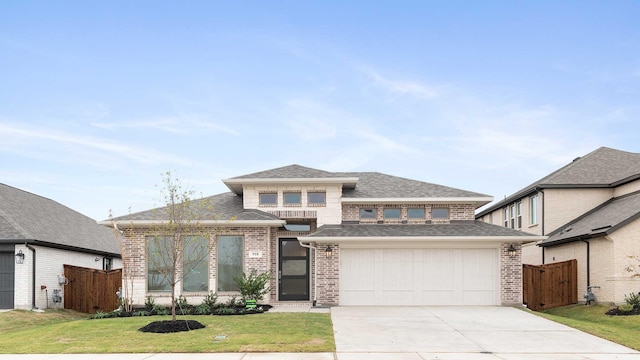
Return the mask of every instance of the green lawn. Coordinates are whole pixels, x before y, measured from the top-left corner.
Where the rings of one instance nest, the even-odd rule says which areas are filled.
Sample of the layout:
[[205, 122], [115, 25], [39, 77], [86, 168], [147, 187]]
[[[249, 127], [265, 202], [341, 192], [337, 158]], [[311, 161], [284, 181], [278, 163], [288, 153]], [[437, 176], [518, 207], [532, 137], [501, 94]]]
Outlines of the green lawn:
[[605, 315], [605, 312], [610, 309], [610, 306], [602, 305], [593, 305], [589, 306], [581, 305], [571, 305], [567, 306], [551, 309], [533, 313], [538, 315], [583, 331], [634, 349], [640, 350], [640, 319], [640, 315], [622, 316], [611, 316]]
[[[195, 352], [334, 352], [335, 348], [330, 314], [306, 313], [269, 313], [240, 316], [179, 316], [178, 319], [193, 319], [203, 324], [207, 328], [186, 332], [165, 334], [143, 333], [137, 330], [150, 322], [158, 320], [170, 320], [169, 316], [117, 318], [86, 320], [87, 315], [65, 311], [49, 312], [39, 314], [27, 311], [0, 312], [0, 353], [88, 353]], [[225, 335], [225, 340], [216, 341], [216, 336]], [[25, 339], [29, 340], [29, 346], [25, 346]]]

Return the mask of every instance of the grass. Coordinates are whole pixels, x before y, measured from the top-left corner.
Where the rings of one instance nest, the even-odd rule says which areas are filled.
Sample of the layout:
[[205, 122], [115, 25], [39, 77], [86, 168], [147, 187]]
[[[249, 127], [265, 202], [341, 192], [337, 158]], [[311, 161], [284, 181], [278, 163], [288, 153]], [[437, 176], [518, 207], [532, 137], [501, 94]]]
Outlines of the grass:
[[[160, 320], [170, 320], [169, 316], [136, 317], [86, 320], [86, 314], [81, 314], [85, 318], [79, 319], [79, 313], [51, 312], [40, 314], [24, 311], [13, 311], [0, 314], [0, 353], [119, 353], [125, 351], [129, 353], [158, 352], [164, 353], [249, 352], [334, 352], [335, 348], [330, 314], [306, 313], [270, 313], [240, 316], [179, 316], [178, 319], [192, 319], [204, 324], [206, 328], [193, 331], [167, 334], [143, 333], [137, 330], [150, 322]], [[218, 335], [225, 335], [226, 339], [219, 341], [214, 340]], [[28, 347], [24, 346], [26, 339], [31, 339]]]
[[640, 337], [637, 336], [640, 332], [640, 315], [620, 316], [613, 316], [605, 315], [605, 312], [611, 308], [605, 305], [593, 305], [589, 306], [581, 305], [571, 305], [533, 313], [546, 318], [564, 324], [577, 329], [640, 351]]

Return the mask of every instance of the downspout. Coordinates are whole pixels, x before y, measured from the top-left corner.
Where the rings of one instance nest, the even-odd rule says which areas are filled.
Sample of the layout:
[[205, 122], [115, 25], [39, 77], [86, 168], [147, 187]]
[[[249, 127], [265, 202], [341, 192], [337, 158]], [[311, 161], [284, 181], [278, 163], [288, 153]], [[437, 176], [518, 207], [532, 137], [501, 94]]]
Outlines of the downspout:
[[309, 245], [304, 244], [298, 239], [300, 246], [310, 249], [312, 249], [314, 254], [314, 269], [313, 273], [314, 277], [313, 282], [314, 283], [313, 288], [313, 304], [312, 302], [313, 307], [316, 307], [317, 301], [317, 265], [318, 267], [317, 260], [317, 248], [308, 244]]
[[[541, 221], [540, 219], [541, 227], [541, 235], [545, 237], [545, 228], [544, 224], [545, 218], [545, 204], [544, 206], [545, 201], [544, 200], [545, 196], [543, 188], [537, 187], [537, 191], [541, 194]], [[542, 264], [545, 264], [545, 247], [542, 247]]]
[[36, 309], [36, 303], [35, 299], [36, 289], [36, 249], [31, 246], [27, 243], [24, 243], [26, 247], [31, 250], [33, 256], [32, 263], [32, 309]]
[[588, 240], [580, 239], [582, 241], [587, 244], [586, 245], [586, 274], [587, 288], [591, 287], [590, 286], [590, 243]]

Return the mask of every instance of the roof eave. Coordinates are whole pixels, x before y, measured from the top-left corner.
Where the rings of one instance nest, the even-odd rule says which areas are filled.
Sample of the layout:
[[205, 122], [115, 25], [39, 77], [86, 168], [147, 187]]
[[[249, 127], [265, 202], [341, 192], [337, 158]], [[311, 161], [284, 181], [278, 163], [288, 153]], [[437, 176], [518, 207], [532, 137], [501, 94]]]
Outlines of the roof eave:
[[253, 185], [288, 184], [339, 184], [345, 187], [354, 188], [359, 179], [358, 177], [332, 177], [330, 178], [235, 178], [222, 180], [225, 185], [233, 192], [237, 194], [243, 194], [243, 185]]
[[548, 238], [545, 236], [373, 236], [369, 237], [365, 236], [355, 236], [351, 237], [345, 236], [303, 236], [298, 238], [301, 242], [309, 243], [313, 242], [320, 243], [360, 242], [362, 243], [369, 242], [500, 242], [507, 242], [522, 243], [536, 241], [541, 241]]
[[438, 203], [442, 204], [461, 203], [474, 203], [478, 207], [489, 203], [493, 201], [493, 197], [416, 197], [412, 198], [406, 197], [372, 198], [342, 197], [342, 203], [382, 203], [386, 204], [395, 203], [411, 204], [426, 203]]
[[[204, 220], [195, 222], [190, 226], [235, 226], [239, 227], [262, 226], [281, 226], [286, 224], [286, 220], [275, 219], [271, 220]], [[141, 228], [166, 225], [170, 222], [166, 220], [123, 220], [111, 221], [107, 220], [105, 221], [99, 221], [98, 224], [105, 226], [111, 227], [115, 224], [118, 226], [128, 228], [132, 227], [135, 228]]]

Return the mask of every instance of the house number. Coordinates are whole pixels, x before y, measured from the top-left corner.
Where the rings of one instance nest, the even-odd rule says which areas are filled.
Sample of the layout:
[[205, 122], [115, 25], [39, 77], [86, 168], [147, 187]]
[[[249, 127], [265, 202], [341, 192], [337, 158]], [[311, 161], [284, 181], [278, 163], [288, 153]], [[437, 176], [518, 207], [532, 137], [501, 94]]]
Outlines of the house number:
[[260, 251], [250, 251], [249, 253], [249, 257], [252, 258], [261, 258], [262, 256], [262, 252]]

